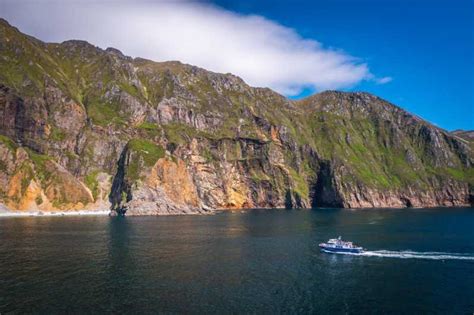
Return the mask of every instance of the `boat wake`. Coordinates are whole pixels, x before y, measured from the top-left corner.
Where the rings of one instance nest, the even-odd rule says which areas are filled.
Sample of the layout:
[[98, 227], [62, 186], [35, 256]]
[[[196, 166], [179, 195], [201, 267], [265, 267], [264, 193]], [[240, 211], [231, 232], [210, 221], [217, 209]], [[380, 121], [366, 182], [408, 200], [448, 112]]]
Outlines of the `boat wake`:
[[470, 253], [460, 253], [438, 252], [428, 252], [404, 251], [397, 251], [380, 250], [376, 251], [365, 251], [361, 253], [351, 255], [374, 257], [401, 258], [402, 259], [418, 259], [441, 260], [469, 260], [474, 261], [474, 254]]

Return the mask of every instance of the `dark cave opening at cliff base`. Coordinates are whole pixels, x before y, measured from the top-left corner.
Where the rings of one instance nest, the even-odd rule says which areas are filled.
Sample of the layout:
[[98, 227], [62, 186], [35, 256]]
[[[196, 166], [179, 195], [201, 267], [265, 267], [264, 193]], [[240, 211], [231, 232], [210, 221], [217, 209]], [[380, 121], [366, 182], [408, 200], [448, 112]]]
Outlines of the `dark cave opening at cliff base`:
[[412, 208], [413, 206], [411, 200], [407, 198], [401, 197], [400, 199], [403, 204], [408, 208]]
[[333, 175], [330, 162], [328, 161], [321, 161], [319, 169], [317, 175], [316, 181], [312, 187], [310, 195], [311, 197], [311, 208], [325, 207], [342, 208], [343, 206], [342, 198], [340, 196], [335, 187], [333, 179]]

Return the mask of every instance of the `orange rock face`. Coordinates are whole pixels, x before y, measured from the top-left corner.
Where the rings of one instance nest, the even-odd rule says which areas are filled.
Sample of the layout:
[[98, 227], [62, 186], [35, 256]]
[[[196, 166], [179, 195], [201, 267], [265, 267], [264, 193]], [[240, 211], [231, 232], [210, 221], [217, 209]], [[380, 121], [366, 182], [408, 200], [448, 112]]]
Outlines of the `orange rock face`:
[[81, 210], [94, 204], [94, 199], [89, 189], [69, 172], [52, 160], [34, 161], [26, 150], [22, 148], [10, 149], [3, 145], [0, 148], [3, 153], [10, 152], [10, 154], [1, 154], [10, 157], [5, 161], [9, 161], [6, 175], [5, 186], [1, 187], [0, 192], [6, 196], [6, 205], [9, 209], [19, 211], [32, 211]]
[[151, 170], [150, 176], [146, 180], [147, 185], [156, 189], [156, 188], [161, 187], [169, 199], [178, 204], [189, 205], [197, 208], [200, 204], [194, 183], [193, 183], [190, 175], [187, 170], [185, 162], [181, 160], [174, 161], [164, 158], [160, 158]]

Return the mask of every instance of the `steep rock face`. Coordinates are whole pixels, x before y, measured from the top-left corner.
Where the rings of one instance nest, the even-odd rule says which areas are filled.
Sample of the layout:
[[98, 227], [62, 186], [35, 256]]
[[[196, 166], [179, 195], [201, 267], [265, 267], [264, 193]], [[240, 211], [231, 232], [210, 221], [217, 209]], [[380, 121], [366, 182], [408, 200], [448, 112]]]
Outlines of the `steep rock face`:
[[194, 139], [185, 152], [175, 152], [181, 154], [188, 162], [198, 188], [198, 192], [205, 208], [254, 208], [283, 207], [298, 207], [309, 206], [308, 196], [303, 196], [294, 192], [294, 187], [298, 185], [292, 176], [297, 177], [296, 171], [290, 169], [284, 161], [284, 153], [280, 147], [272, 142], [259, 141], [250, 139], [241, 139], [201, 140]]
[[120, 158], [116, 176], [115, 176], [110, 197], [113, 209], [119, 214], [135, 215], [148, 214], [188, 214], [199, 213], [203, 211], [197, 193], [196, 188], [188, 171], [184, 161], [166, 157], [163, 148], [145, 140], [132, 139], [126, 146]]
[[313, 206], [346, 207], [390, 207], [460, 205], [473, 203], [473, 144], [464, 134], [450, 134], [385, 101], [366, 93], [323, 92], [295, 103], [268, 89], [252, 88], [235, 75], [214, 73], [177, 62], [155, 62], [139, 58], [133, 59], [112, 48], [102, 50], [86, 42], [44, 43], [21, 33], [0, 19], [0, 184], [0, 202], [14, 210], [37, 209], [86, 209], [111, 208], [115, 213], [128, 215], [206, 213], [216, 209], [263, 208], [307, 208]]
[[101, 195], [94, 197], [91, 191], [80, 181], [73, 176], [65, 169], [49, 157], [35, 153], [29, 149], [19, 147], [7, 138], [0, 138], [0, 154], [1, 158], [0, 169], [0, 195], [6, 202], [6, 206], [11, 209], [24, 210], [37, 210], [46, 211], [69, 210], [95, 209], [99, 208], [107, 210], [108, 206], [104, 201], [105, 194], [103, 190], [107, 191], [111, 188], [103, 185], [101, 185]]
[[301, 105], [306, 107], [313, 131], [318, 134], [319, 152], [323, 157], [332, 161], [332, 188], [342, 200], [341, 205], [345, 207], [359, 207], [449, 206], [465, 205], [469, 203], [469, 188], [472, 184], [473, 166], [472, 150], [467, 143], [451, 136], [446, 132], [376, 97], [366, 93], [325, 92], [301, 101]]

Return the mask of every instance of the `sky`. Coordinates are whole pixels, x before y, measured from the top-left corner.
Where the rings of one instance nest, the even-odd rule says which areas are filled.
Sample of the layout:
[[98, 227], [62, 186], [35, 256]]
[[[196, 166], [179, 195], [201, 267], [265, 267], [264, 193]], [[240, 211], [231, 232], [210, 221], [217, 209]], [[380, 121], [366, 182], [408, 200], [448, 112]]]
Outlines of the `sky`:
[[143, 57], [158, 61], [177, 60], [218, 72], [237, 74], [252, 86], [269, 87], [295, 100], [327, 89], [350, 91], [367, 91], [388, 100], [444, 129], [474, 129], [474, 0], [295, 0], [268, 0], [254, 1], [216, 0], [198, 1], [170, 0], [164, 1], [140, 0], [0, 0], [0, 15], [22, 31], [47, 42], [59, 42], [70, 39], [84, 39], [102, 48], [114, 47], [133, 57]]

